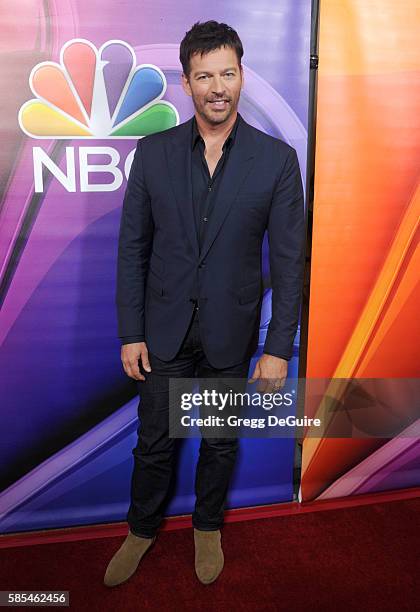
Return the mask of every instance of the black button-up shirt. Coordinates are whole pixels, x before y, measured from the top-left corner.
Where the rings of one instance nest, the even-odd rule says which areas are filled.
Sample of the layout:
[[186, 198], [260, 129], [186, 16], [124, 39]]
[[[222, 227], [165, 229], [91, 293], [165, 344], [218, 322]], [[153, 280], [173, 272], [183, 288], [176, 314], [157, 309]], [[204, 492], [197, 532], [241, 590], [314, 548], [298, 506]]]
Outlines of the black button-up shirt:
[[[206, 159], [204, 154], [205, 148], [205, 143], [198, 130], [195, 115], [192, 124], [191, 147], [191, 174], [194, 212], [196, 227], [200, 248], [203, 243], [207, 221], [210, 217], [217, 195], [217, 191], [229, 152], [233, 146], [240, 117], [238, 112], [237, 117], [231, 131], [225, 141], [222, 148], [222, 154], [211, 177], [209, 171]], [[134, 336], [127, 336], [122, 338], [122, 344], [125, 344], [144, 341], [144, 335], [136, 335]]]
[[231, 150], [234, 143], [240, 116], [237, 112], [237, 118], [231, 130], [222, 147], [222, 153], [211, 177], [205, 156], [205, 143], [198, 130], [196, 119], [194, 117], [192, 125], [191, 152], [191, 173], [193, 204], [196, 228], [200, 249], [203, 243], [208, 220], [209, 220], [217, 197], [217, 192], [230, 150]]

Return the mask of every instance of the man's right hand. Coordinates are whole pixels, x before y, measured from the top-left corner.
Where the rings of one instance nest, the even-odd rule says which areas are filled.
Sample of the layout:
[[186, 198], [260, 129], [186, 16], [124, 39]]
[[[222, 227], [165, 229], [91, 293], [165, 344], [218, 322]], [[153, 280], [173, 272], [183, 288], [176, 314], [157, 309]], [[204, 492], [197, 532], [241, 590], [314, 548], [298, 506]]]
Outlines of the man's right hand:
[[121, 346], [121, 358], [125, 373], [130, 377], [136, 380], [145, 380], [145, 377], [141, 373], [139, 367], [139, 362], [140, 358], [144, 370], [151, 373], [151, 369], [148, 356], [148, 350], [145, 342], [136, 342], [134, 343], [126, 344]]

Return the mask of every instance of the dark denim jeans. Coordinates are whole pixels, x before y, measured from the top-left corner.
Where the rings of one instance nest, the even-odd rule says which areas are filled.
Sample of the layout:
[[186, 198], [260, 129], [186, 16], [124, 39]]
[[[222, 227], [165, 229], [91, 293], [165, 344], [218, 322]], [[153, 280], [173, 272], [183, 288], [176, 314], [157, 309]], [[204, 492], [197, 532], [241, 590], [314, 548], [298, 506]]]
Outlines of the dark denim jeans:
[[[250, 363], [250, 359], [229, 368], [215, 369], [209, 364], [204, 353], [199, 334], [199, 311], [195, 309], [190, 326], [179, 352], [173, 360], [166, 362], [159, 359], [149, 352], [149, 359], [152, 371], [148, 373], [139, 367], [147, 380], [137, 382], [140, 396], [138, 414], [140, 422], [137, 446], [133, 449], [134, 463], [131, 485], [131, 501], [127, 517], [131, 531], [137, 535], [150, 538], [156, 535], [165, 510], [165, 504], [172, 478], [175, 440], [168, 437], [169, 427], [169, 378], [247, 378]], [[239, 443], [237, 438], [202, 438], [196, 470], [195, 485], [196, 502], [192, 518], [194, 527], [201, 530], [218, 530], [222, 525], [227, 493], [236, 458]]]

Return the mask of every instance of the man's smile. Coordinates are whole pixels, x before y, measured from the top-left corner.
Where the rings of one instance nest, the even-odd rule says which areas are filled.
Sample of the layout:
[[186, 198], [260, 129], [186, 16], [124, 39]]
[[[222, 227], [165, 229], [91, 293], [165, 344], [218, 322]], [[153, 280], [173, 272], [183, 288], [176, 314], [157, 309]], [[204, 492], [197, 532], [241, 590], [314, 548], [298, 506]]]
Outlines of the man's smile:
[[215, 109], [225, 109], [230, 102], [229, 100], [225, 99], [219, 99], [215, 100], [210, 100], [208, 103]]

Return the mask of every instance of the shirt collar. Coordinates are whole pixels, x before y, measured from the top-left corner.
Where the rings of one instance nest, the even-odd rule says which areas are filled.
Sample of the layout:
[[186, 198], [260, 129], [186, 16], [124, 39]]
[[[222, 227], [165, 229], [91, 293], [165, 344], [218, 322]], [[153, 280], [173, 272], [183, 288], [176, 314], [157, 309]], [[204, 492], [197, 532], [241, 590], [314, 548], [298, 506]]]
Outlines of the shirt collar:
[[[226, 148], [231, 147], [235, 139], [238, 127], [239, 122], [241, 117], [238, 111], [235, 122], [232, 128], [223, 145], [223, 150]], [[200, 140], [204, 141], [198, 129], [196, 119], [194, 115], [192, 125], [192, 130], [191, 149], [193, 150], [197, 142]]]

